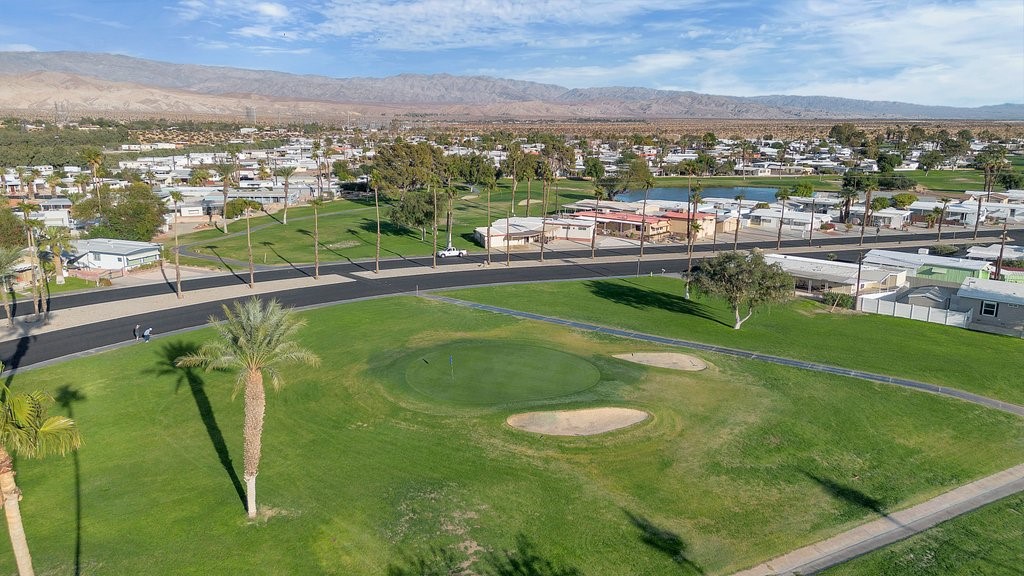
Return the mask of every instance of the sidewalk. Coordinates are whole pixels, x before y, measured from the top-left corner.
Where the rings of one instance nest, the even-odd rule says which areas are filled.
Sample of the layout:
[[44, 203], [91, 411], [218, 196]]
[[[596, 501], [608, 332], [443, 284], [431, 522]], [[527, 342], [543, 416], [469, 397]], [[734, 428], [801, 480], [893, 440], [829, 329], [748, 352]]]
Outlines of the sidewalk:
[[14, 326], [3, 325], [0, 329], [0, 343], [24, 337], [112, 319], [116, 317], [128, 317], [155, 311], [232, 298], [244, 298], [251, 295], [355, 281], [351, 278], [332, 274], [321, 276], [319, 280], [305, 278], [259, 282], [251, 289], [244, 283], [208, 289], [184, 292], [180, 301], [173, 292], [165, 294], [78, 307], [50, 312], [45, 318], [37, 320], [31, 315], [16, 317]]
[[823, 541], [796, 550], [744, 571], [738, 572], [733, 576], [764, 576], [806, 574], [813, 573], [914, 535], [945, 521], [1010, 495], [1024, 490], [1024, 463], [955, 489], [920, 504], [859, 526]]

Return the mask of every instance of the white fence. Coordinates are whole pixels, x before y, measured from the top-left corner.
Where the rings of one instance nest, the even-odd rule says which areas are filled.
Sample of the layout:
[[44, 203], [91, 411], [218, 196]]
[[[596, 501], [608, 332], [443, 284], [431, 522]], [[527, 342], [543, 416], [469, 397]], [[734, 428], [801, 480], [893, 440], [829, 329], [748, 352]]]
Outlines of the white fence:
[[872, 299], [860, 298], [858, 308], [864, 312], [916, 320], [959, 327], [967, 328], [972, 319], [972, 311], [959, 312], [909, 304], [905, 304], [879, 299]]

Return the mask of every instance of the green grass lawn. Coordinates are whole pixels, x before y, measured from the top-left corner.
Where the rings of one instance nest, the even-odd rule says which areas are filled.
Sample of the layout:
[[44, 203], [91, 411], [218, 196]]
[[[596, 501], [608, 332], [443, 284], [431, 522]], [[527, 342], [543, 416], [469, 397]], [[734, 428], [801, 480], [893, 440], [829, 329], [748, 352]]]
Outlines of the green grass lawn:
[[831, 312], [828, 307], [803, 299], [759, 310], [739, 331], [733, 330], [733, 313], [722, 300], [698, 297], [688, 301], [682, 297], [683, 283], [677, 278], [642, 278], [520, 285], [450, 291], [449, 296], [527, 311], [678, 338], [824, 363], [882, 374], [906, 377], [966, 390], [1017, 404], [1024, 404], [1024, 388], [1016, 366], [1024, 348], [1023, 340], [921, 322], [845, 311]]
[[[373, 258], [376, 250], [376, 228], [375, 211], [372, 199], [355, 201], [341, 200], [328, 203], [320, 212], [319, 224], [321, 261], [326, 262]], [[311, 207], [289, 208], [288, 225], [281, 224], [282, 214], [255, 217], [251, 219], [254, 263], [272, 265], [313, 263], [313, 217]], [[180, 241], [189, 250], [208, 258], [203, 264], [222, 268], [237, 267], [230, 261], [248, 261], [244, 219], [229, 222], [229, 234], [210, 229], [181, 236]], [[474, 229], [488, 224], [485, 193], [461, 189], [454, 201], [452, 239], [453, 245], [473, 251], [483, 250], [472, 239]], [[388, 258], [430, 255], [433, 247], [432, 231], [429, 226], [421, 239], [421, 231], [395, 227], [390, 222], [390, 207], [381, 200], [381, 258]], [[549, 192], [548, 210], [553, 211], [556, 206], [592, 195], [590, 182], [560, 180], [557, 202], [553, 189]], [[511, 181], [502, 181], [491, 197], [491, 221], [505, 217], [512, 209]], [[527, 206], [518, 204], [527, 199], [528, 189], [533, 203], [530, 214], [538, 217], [541, 213], [541, 185], [525, 183], [518, 184], [515, 202], [516, 215], [525, 217]], [[444, 211], [439, 209], [438, 246], [447, 245]], [[184, 257], [182, 263], [199, 264], [196, 258]]]
[[1024, 565], [1024, 495], [1019, 494], [1004, 499], [964, 516], [950, 520], [919, 535], [822, 572], [822, 576], [873, 576], [881, 574], [896, 574], [908, 576], [963, 576], [974, 575], [1003, 576], [1020, 575]]
[[[257, 500], [270, 517], [250, 526], [245, 519], [241, 495], [242, 401], [232, 397], [233, 374], [176, 369], [170, 363], [214, 332], [196, 331], [16, 375], [14, 389], [48, 389], [63, 400], [54, 411], [72, 415], [81, 426], [85, 446], [73, 457], [17, 461], [24, 519], [39, 574], [122, 574], [426, 574], [422, 567], [469, 561], [477, 572], [492, 574], [555, 574], [572, 567], [588, 575], [725, 574], [851, 527], [880, 513], [915, 503], [1024, 460], [1024, 423], [1006, 414], [927, 394], [712, 354], [702, 356], [711, 366], [702, 372], [670, 371], [617, 360], [612, 354], [659, 350], [654, 346], [402, 296], [337, 306], [306, 313], [301, 340], [323, 358], [320, 368], [288, 368], [284, 390], [269, 395]], [[653, 417], [625, 430], [592, 437], [549, 437], [511, 429], [503, 420], [519, 411], [618, 405], [645, 410]], [[469, 397], [444, 393], [443, 374], [418, 374], [422, 366], [445, 365], [450, 357], [459, 376], [454, 384], [471, 388]], [[462, 370], [494, 378], [496, 388], [461, 379]], [[663, 324], [667, 320], [656, 307], [641, 307], [632, 312]], [[0, 547], [0, 570], [13, 571], [11, 552]], [[561, 297], [543, 285], [533, 299]], [[506, 389], [516, 377], [525, 389], [510, 395]], [[534, 568], [533, 572], [506, 571], [515, 562]]]

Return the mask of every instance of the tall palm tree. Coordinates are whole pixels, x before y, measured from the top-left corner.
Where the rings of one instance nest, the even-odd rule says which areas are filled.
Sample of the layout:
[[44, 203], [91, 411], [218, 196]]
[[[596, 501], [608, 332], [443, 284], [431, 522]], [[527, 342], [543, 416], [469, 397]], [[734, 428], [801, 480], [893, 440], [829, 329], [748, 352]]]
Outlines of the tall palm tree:
[[236, 164], [233, 162], [218, 163], [211, 166], [217, 173], [221, 179], [222, 183], [222, 190], [223, 204], [222, 215], [223, 233], [228, 234], [227, 206], [229, 193], [228, 188], [232, 184], [236, 168]]
[[18, 208], [22, 213], [24, 218], [28, 249], [30, 250], [31, 277], [34, 315], [38, 317], [40, 313], [40, 300], [45, 308], [45, 299], [42, 299], [37, 270], [40, 269], [39, 263], [38, 250], [36, 239], [35, 228], [41, 224], [40, 222], [29, 218], [31, 213], [38, 205], [25, 202], [18, 204]]
[[737, 194], [734, 199], [738, 201], [737, 212], [737, 220], [736, 225], [734, 229], [734, 239], [733, 252], [737, 251], [738, 243], [738, 238], [740, 227], [742, 220], [742, 204], [745, 197], [743, 194]]
[[283, 178], [284, 180], [284, 206], [283, 211], [282, 224], [287, 225], [287, 219], [289, 196], [289, 186], [290, 178], [295, 172], [297, 168], [293, 166], [281, 166], [274, 170], [274, 174]]
[[536, 177], [542, 181], [542, 191], [541, 214], [542, 224], [540, 254], [540, 261], [544, 261], [544, 257], [547, 237], [546, 232], [548, 201], [548, 191], [550, 187], [550, 182], [555, 178], [551, 171], [551, 167], [547, 162], [541, 161], [536, 165]]
[[297, 362], [317, 366], [320, 360], [314, 353], [300, 346], [295, 337], [303, 322], [273, 299], [264, 304], [254, 297], [243, 302], [235, 302], [232, 309], [222, 306], [225, 320], [222, 324], [215, 316], [209, 320], [219, 336], [206, 342], [195, 353], [176, 358], [175, 365], [181, 367], [203, 367], [208, 371], [218, 369], [236, 370], [235, 393], [244, 389], [244, 479], [246, 486], [248, 518], [253, 519], [257, 517], [256, 494], [256, 479], [259, 469], [266, 402], [266, 391], [264, 387], [264, 374], [268, 375], [275, 392], [283, 385], [280, 369], [283, 365]]
[[[380, 267], [381, 227], [380, 220], [379, 197], [379, 188], [380, 178], [379, 174], [376, 170], [372, 173], [370, 183], [374, 192], [374, 199], [376, 226], [375, 264], [375, 273], [379, 273]], [[451, 241], [451, 232], [449, 228], [449, 246]]]
[[94, 195], [96, 196], [98, 213], [101, 219], [103, 215], [102, 209], [101, 192], [99, 180], [99, 172], [104, 162], [104, 157], [101, 150], [94, 148], [88, 148], [81, 152], [91, 171]]
[[875, 179], [871, 179], [864, 184], [865, 198], [865, 211], [863, 220], [861, 226], [859, 245], [863, 245], [865, 229], [870, 220], [872, 209], [872, 196], [874, 191], [878, 188]]
[[72, 242], [70, 231], [67, 227], [59, 226], [50, 226], [45, 228], [44, 243], [45, 247], [49, 250], [52, 255], [55, 270], [56, 284], [61, 285], [65, 284], [63, 261], [63, 252], [72, 247]]
[[784, 216], [785, 215], [786, 203], [791, 197], [791, 191], [786, 187], [782, 187], [776, 192], [775, 197], [780, 202], [782, 207], [778, 229], [777, 242], [777, 250], [781, 249], [781, 240]]
[[60, 174], [55, 171], [50, 174], [46, 179], [45, 182], [49, 190], [51, 195], [56, 195], [58, 186], [62, 183], [62, 179]]
[[15, 274], [14, 267], [21, 261], [21, 249], [10, 247], [4, 247], [0, 246], [0, 300], [3, 304], [9, 326], [13, 326], [14, 323], [11, 306], [10, 296], [13, 292], [11, 289], [11, 282]]
[[608, 198], [608, 191], [605, 187], [601, 185], [598, 179], [594, 179], [594, 186], [595, 205], [594, 216], [594, 225], [591, 243], [592, 259], [596, 259], [597, 222], [600, 204], [600, 200]]
[[[319, 209], [324, 205], [324, 201], [319, 198], [311, 198], [309, 203], [313, 210], [314, 220], [313, 240], [314, 244], [314, 280], [319, 279], [319, 242], [318, 219]], [[435, 236], [436, 234], [436, 218], [435, 220]]]
[[37, 168], [32, 168], [29, 173], [30, 180], [29, 193], [29, 200], [34, 200], [38, 192], [36, 182], [41, 176], [41, 171]]
[[[52, 454], [63, 455], [78, 448], [81, 444], [79, 432], [74, 421], [64, 416], [47, 416], [47, 412], [54, 399], [44, 392], [16, 393], [11, 391], [8, 384], [4, 383], [0, 385], [0, 494], [19, 575], [32, 576], [34, 571], [20, 510], [21, 491], [16, 484], [13, 457], [37, 458]], [[0, 372], [4, 366], [0, 364]]]
[[687, 268], [687, 277], [684, 297], [688, 300], [690, 297], [690, 282], [692, 274], [692, 264], [693, 246], [696, 234], [701, 228], [701, 224], [695, 221], [698, 211], [698, 207], [702, 199], [702, 186], [698, 180], [696, 186], [692, 187], [689, 193], [687, 205], [689, 216], [687, 220], [687, 236], [686, 234], [688, 263]]
[[951, 201], [952, 198], [944, 197], [940, 199], [942, 205], [937, 215], [938, 223], [937, 240], [941, 240], [941, 236], [943, 223], [948, 205]]
[[180, 263], [179, 257], [180, 253], [178, 230], [179, 203], [183, 201], [183, 194], [177, 190], [170, 191], [170, 197], [174, 205], [174, 218], [173, 222], [174, 232], [174, 252], [175, 278], [176, 294], [178, 299], [183, 299], [183, 294], [181, 286]]
[[250, 224], [251, 216], [251, 210], [264, 208], [261, 203], [247, 199], [243, 201], [243, 207], [246, 224], [246, 235], [248, 256], [249, 276], [249, 288], [254, 288], [254, 268], [252, 247], [251, 238], [251, 228]]
[[29, 172], [22, 167], [16, 167], [15, 172], [18, 179], [18, 196], [26, 196], [26, 180], [29, 176]]

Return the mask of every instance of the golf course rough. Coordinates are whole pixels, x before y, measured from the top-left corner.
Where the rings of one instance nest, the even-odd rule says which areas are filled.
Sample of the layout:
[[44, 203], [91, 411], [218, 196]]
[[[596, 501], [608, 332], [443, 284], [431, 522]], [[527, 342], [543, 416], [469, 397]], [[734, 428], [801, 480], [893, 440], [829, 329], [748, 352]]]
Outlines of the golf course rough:
[[411, 389], [434, 400], [456, 405], [491, 406], [555, 398], [574, 394], [595, 386], [602, 378], [599, 369], [585, 358], [551, 348], [517, 342], [488, 341], [458, 341], [418, 351], [409, 357], [405, 371], [405, 381]]

